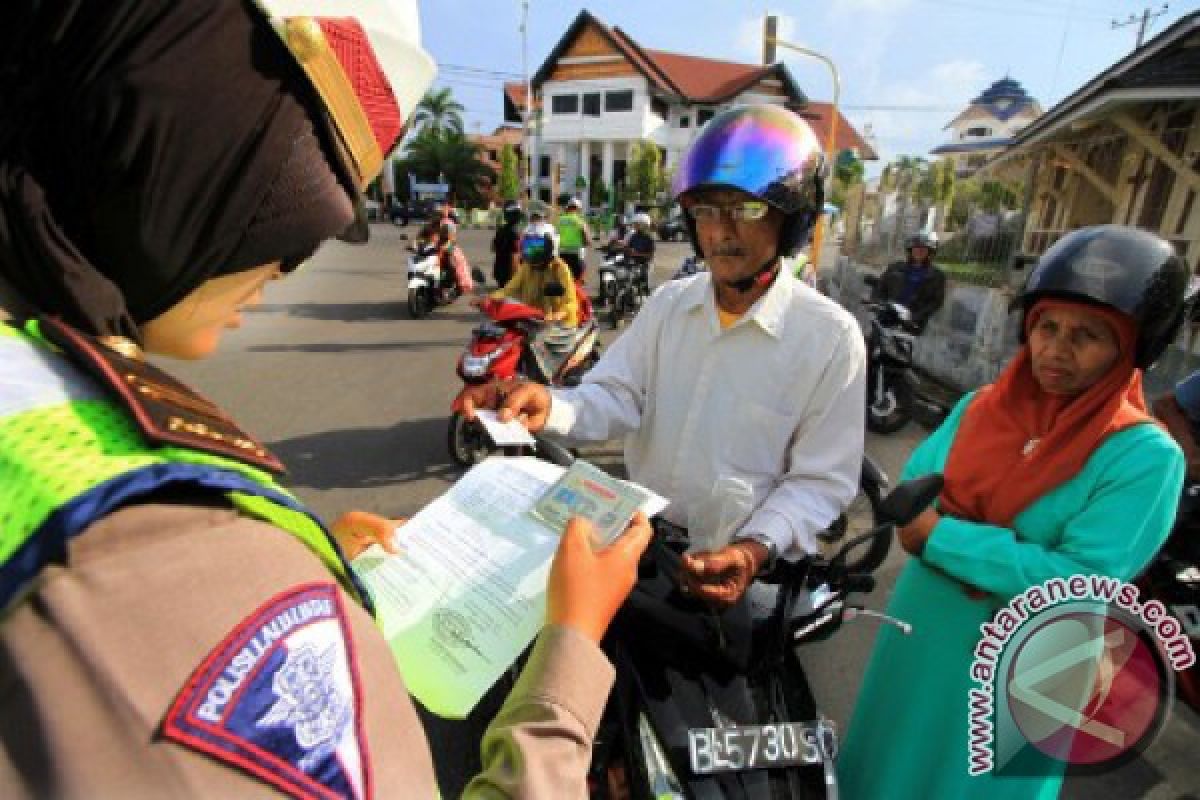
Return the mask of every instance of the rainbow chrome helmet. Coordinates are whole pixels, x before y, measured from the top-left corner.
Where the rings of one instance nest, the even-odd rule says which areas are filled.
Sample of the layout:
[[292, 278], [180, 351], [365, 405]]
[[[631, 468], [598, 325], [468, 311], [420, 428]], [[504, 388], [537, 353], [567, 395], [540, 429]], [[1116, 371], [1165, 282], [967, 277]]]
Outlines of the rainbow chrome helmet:
[[[796, 114], [776, 105], [760, 104], [733, 108], [712, 117], [679, 163], [671, 190], [676, 200], [696, 190], [729, 188], [744, 191], [764, 201], [785, 215], [786, 221], [781, 231], [778, 255], [788, 255], [804, 244], [823, 207], [825, 160], [816, 137], [807, 123]], [[701, 257], [693, 219], [685, 216], [685, 223], [694, 246]]]

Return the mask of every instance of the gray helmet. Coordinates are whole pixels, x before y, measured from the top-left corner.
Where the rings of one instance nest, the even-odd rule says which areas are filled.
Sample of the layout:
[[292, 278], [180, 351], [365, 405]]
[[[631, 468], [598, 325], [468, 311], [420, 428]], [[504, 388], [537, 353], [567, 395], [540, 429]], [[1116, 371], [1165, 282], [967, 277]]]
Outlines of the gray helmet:
[[908, 237], [905, 244], [905, 249], [910, 250], [916, 247], [924, 247], [929, 250], [931, 255], [937, 252], [938, 246], [938, 240], [935, 233], [919, 232]]
[[1046, 297], [1080, 300], [1111, 308], [1131, 317], [1137, 326], [1135, 365], [1143, 369], [1153, 364], [1177, 334], [1184, 319], [1188, 269], [1167, 241], [1149, 232], [1126, 226], [1102, 225], [1080, 229], [1064, 236], [1039, 259], [1016, 302], [1022, 313], [1022, 342], [1024, 338], [1024, 316], [1037, 300]]

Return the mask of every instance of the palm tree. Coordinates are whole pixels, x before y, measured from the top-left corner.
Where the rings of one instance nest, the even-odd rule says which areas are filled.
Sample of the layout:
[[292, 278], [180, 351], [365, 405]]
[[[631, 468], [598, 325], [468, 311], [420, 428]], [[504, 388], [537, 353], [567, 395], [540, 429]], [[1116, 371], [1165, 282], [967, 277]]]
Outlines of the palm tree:
[[414, 126], [422, 130], [429, 129], [440, 132], [446, 130], [461, 134], [463, 130], [463, 120], [461, 114], [465, 111], [465, 107], [454, 99], [450, 87], [439, 89], [432, 89], [426, 92], [417, 106], [413, 118]]
[[431, 181], [442, 179], [447, 183], [453, 196], [464, 206], [482, 205], [481, 183], [496, 181], [496, 171], [481, 160], [482, 148], [479, 144], [472, 142], [461, 132], [438, 130], [428, 126], [420, 130], [408, 144], [404, 161], [405, 167], [421, 179]]

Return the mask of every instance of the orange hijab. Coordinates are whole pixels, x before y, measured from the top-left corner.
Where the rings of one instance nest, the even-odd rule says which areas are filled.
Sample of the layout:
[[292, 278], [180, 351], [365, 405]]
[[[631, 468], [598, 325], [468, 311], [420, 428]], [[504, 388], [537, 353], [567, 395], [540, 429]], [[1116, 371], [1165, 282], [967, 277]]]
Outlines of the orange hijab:
[[[1134, 366], [1136, 327], [1128, 315], [1088, 304], [1086, 310], [1101, 315], [1117, 334], [1121, 355], [1107, 374], [1084, 392], [1074, 397], [1044, 393], [1033, 374], [1029, 344], [1024, 345], [994, 383], [981, 389], [967, 408], [943, 470], [946, 482], [941, 498], [942, 511], [958, 518], [1010, 527], [1015, 517], [1031, 503], [1078, 473], [1089, 457], [1108, 435], [1131, 426], [1154, 421], [1145, 408], [1141, 371]], [[1078, 308], [1083, 304], [1062, 300], [1038, 300], [1026, 317], [1025, 330], [1027, 336], [1041, 314], [1052, 308]]]

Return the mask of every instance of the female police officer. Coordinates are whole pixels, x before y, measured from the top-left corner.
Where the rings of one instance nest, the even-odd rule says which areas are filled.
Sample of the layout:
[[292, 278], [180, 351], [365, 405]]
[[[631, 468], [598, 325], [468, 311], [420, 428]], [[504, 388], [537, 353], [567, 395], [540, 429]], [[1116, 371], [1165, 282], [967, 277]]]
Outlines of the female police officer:
[[[356, 18], [321, 19], [231, 0], [30, 1], [5, 3], [0, 20], [0, 311], [0, 437], [0, 797], [373, 797], [431, 797], [437, 788], [416, 715], [345, 556], [365, 529], [391, 527], [368, 515], [347, 515], [329, 531], [273, 479], [281, 464], [223, 412], [141, 358], [143, 351], [181, 358], [205, 358], [268, 281], [292, 269], [333, 234], [362, 239], [361, 190], [374, 177], [433, 70], [416, 43], [415, 4], [398, 17], [382, 4], [355, 3]], [[582, 796], [592, 733], [607, 694], [612, 670], [595, 644], [633, 581], [634, 564], [649, 535], [643, 519], [611, 549], [592, 553], [583, 524], [571, 523], [550, 576], [548, 622], [526, 671], [484, 740], [484, 772], [469, 786], [468, 795]]]

